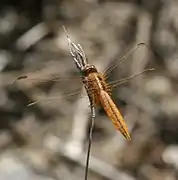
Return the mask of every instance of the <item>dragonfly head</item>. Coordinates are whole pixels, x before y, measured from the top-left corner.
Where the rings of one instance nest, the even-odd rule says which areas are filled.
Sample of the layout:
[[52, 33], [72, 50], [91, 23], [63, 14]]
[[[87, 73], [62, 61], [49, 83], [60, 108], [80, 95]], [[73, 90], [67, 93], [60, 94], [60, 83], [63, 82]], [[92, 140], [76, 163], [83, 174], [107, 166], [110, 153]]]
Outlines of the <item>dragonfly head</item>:
[[87, 76], [91, 73], [97, 73], [98, 72], [95, 66], [93, 65], [88, 64], [84, 67], [83, 72], [84, 76]]

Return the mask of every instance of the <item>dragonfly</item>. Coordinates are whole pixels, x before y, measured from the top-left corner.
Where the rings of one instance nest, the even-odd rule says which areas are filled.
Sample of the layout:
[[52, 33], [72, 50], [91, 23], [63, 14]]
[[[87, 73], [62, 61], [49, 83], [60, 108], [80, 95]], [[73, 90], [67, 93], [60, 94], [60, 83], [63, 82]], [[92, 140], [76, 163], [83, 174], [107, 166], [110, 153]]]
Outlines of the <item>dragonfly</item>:
[[[65, 28], [63, 27], [66, 34], [67, 40], [68, 40], [69, 50], [79, 71], [84, 85], [90, 100], [94, 106], [102, 106], [110, 120], [111, 120], [116, 129], [121, 133], [126, 140], [130, 141], [131, 137], [129, 132], [128, 127], [122, 115], [113, 100], [111, 96], [112, 94], [112, 89], [117, 86], [128, 81], [129, 80], [136, 77], [141, 74], [145, 73], [147, 71], [152, 71], [155, 69], [147, 69], [141, 72], [139, 72], [128, 77], [112, 83], [108, 83], [107, 80], [107, 75], [120, 64], [123, 63], [126, 58], [138, 48], [143, 45], [145, 45], [144, 43], [136, 44], [138, 45], [134, 48], [125, 56], [117, 63], [110, 67], [104, 72], [103, 73], [98, 71], [96, 67], [93, 65], [89, 64], [88, 60], [82, 47], [80, 44], [76, 44], [72, 42]], [[19, 80], [28, 79], [29, 77], [25, 75], [18, 77], [15, 82]], [[34, 101], [27, 106], [30, 106], [34, 105], [42, 101]], [[52, 80], [58, 81], [58, 78]], [[74, 93], [70, 95], [74, 95], [77, 93]]]
[[[107, 71], [103, 73], [98, 71], [96, 67], [93, 65], [89, 64], [88, 60], [81, 45], [80, 44], [76, 44], [72, 42], [64, 26], [63, 28], [67, 37], [69, 48], [71, 54], [82, 77], [83, 83], [84, 85], [92, 105], [93, 104], [96, 106], [102, 106], [109, 118], [112, 122], [117, 130], [120, 131], [126, 140], [130, 141], [131, 139], [130, 132], [129, 134], [128, 128], [124, 119], [122, 115], [114, 102], [111, 97], [112, 88], [115, 86], [135, 77], [147, 71], [152, 71], [155, 69], [147, 69], [141, 72], [135, 74], [127, 78], [125, 78], [119, 81], [114, 82], [113, 84], [109, 84], [107, 81], [107, 73], [115, 68], [118, 64], [116, 64], [108, 69], [107, 70]], [[144, 45], [146, 45], [144, 43], [140, 43], [137, 47], [132, 49], [127, 55], [128, 55], [136, 50], [139, 46]], [[126, 57], [123, 57], [119, 64], [123, 62], [125, 62], [124, 61]]]

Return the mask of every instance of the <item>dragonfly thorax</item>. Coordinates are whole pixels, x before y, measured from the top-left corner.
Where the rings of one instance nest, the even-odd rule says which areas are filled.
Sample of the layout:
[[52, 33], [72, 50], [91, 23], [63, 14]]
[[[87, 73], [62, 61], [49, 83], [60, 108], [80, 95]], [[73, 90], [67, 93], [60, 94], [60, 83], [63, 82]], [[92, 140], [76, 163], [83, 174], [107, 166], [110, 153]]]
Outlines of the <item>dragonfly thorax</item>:
[[93, 65], [91, 65], [87, 64], [84, 68], [83, 70], [84, 76], [87, 76], [91, 73], [97, 73], [98, 72], [95, 66]]

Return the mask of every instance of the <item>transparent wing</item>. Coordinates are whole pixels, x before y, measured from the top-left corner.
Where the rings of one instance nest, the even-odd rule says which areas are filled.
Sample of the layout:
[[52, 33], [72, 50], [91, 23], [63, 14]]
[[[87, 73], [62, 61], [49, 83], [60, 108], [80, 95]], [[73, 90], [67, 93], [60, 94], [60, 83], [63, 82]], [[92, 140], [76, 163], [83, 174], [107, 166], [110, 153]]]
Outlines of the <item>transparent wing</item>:
[[[69, 98], [73, 96], [78, 95], [82, 92], [81, 91], [77, 91], [73, 93], [72, 93], [62, 96], [58, 97], [60, 96], [56, 96], [48, 98], [42, 98], [36, 101], [30, 102], [32, 103], [27, 104], [27, 108], [28, 107], [38, 104], [43, 103], [47, 104], [55, 102], [53, 101], [58, 101], [64, 99]], [[83, 94], [82, 94], [81, 97], [85, 95]]]
[[126, 83], [130, 80], [131, 80], [142, 74], [150, 71], [154, 71], [156, 69], [152, 68], [150, 69], [145, 69], [144, 71], [136, 73], [130, 76], [119, 80], [113, 81], [108, 83], [109, 86], [115, 87], [122, 84]]
[[13, 83], [14, 84], [18, 83], [18, 81], [24, 81], [24, 80], [29, 82], [30, 84], [30, 82], [38, 84], [39, 83], [46, 83], [51, 81], [55, 82], [64, 81], [76, 80], [80, 80], [81, 78], [80, 76], [76, 76], [64, 77], [57, 77], [57, 76], [52, 78], [50, 77], [39, 77], [41, 78], [37, 77], [25, 75], [20, 76], [16, 77], [16, 78]]
[[[148, 44], [142, 43], [138, 43], [138, 44], [133, 46], [123, 57], [122, 56], [118, 62], [116, 62], [112, 63], [104, 72], [103, 75], [105, 78], [106, 79], [108, 78], [110, 74], [115, 68], [119, 66], [126, 61], [129, 57], [130, 56], [137, 50], [139, 49], [137, 48], [146, 47], [148, 49], [150, 48], [146, 45]], [[117, 87], [117, 86], [128, 82], [128, 81], [133, 79], [140, 75], [150, 71], [156, 70], [153, 68], [150, 69], [146, 69], [140, 72], [134, 74], [130, 76], [119, 80], [113, 81], [108, 83], [108, 87]]]
[[148, 46], [144, 43], [138, 43], [138, 44], [133, 46], [124, 56], [120, 58], [118, 62], [116, 62], [112, 63], [106, 70], [105, 69], [103, 73], [106, 78], [107, 78], [114, 69], [119, 66], [123, 63], [124, 63], [126, 59], [127, 59], [138, 49], [142, 47], [147, 47], [148, 49]]
[[[46, 77], [36, 77], [36, 74], [31, 73], [29, 74], [16, 77], [12, 84], [12, 85], [16, 85], [28, 90], [30, 89], [31, 93], [31, 98], [35, 100], [30, 103], [26, 105], [29, 107], [38, 104], [48, 104], [53, 102], [56, 101], [65, 100], [63, 99], [71, 98], [74, 96], [80, 95], [81, 97], [86, 95], [82, 94], [81, 96], [81, 89], [80, 85], [81, 77], [76, 75], [77, 76], [61, 77], [51, 77], [51, 75]], [[43, 91], [37, 90], [33, 91], [33, 88], [35, 88], [39, 86], [40, 85], [44, 85], [50, 82], [53, 82], [62, 83], [62, 81], [63, 81], [68, 84], [71, 84], [71, 81], [74, 85], [72, 86], [74, 88], [70, 91], [70, 89], [67, 89], [65, 87], [61, 89], [58, 90], [53, 89], [58, 92], [56, 93], [53, 92], [52, 94], [58, 94], [60, 95], [54, 95], [51, 97], [47, 97], [48, 95], [43, 93]], [[76, 84], [78, 84], [78, 86], [76, 87], [74, 87], [73, 86]], [[63, 90], [65, 94], [64, 95], [59, 92], [63, 92]], [[64, 85], [58, 84], [62, 87]], [[65, 89], [68, 91], [66, 93]]]

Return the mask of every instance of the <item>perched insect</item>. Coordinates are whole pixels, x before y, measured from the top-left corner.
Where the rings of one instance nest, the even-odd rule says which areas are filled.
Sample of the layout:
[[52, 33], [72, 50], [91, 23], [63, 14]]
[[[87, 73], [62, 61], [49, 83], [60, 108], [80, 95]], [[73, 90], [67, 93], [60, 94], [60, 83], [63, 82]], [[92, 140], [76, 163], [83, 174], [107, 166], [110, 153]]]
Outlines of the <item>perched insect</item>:
[[[131, 139], [128, 129], [123, 117], [113, 101], [111, 97], [111, 95], [112, 85], [111, 85], [106, 82], [107, 77], [107, 73], [102, 73], [98, 72], [98, 71], [94, 65], [90, 65], [88, 62], [84, 52], [80, 44], [74, 44], [70, 39], [64, 27], [68, 41], [69, 47], [69, 49], [71, 54], [82, 76], [83, 82], [85, 86], [90, 99], [94, 105], [99, 105], [103, 107], [108, 116], [112, 121], [116, 129], [120, 131], [121, 133], [125, 138], [125, 139], [130, 141]], [[143, 73], [143, 72], [152, 70], [154, 69], [147, 69], [144, 71], [136, 74], [124, 79], [117, 81], [113, 84], [114, 87], [115, 86], [122, 82], [135, 77], [136, 76]], [[141, 43], [137, 45], [143, 45], [143, 43]], [[136, 49], [132, 49], [133, 52]], [[115, 68], [116, 65], [111, 68]], [[120, 63], [122, 62], [121, 60]]]
[[94, 105], [101, 105], [104, 109], [106, 112], [108, 116], [112, 121], [114, 125], [122, 134], [127, 140], [131, 140], [131, 138], [129, 134], [127, 126], [120, 112], [113, 101], [110, 95], [111, 95], [111, 86], [108, 85], [105, 78], [105, 75], [97, 71], [96, 67], [94, 65], [86, 64], [84, 67], [83, 72], [85, 79], [89, 92], [89, 96], [90, 96], [92, 100]]
[[[85, 86], [87, 90], [87, 92], [93, 104], [98, 106], [102, 106], [104, 109], [106, 113], [113, 123], [116, 129], [119, 130], [126, 140], [131, 140], [130, 134], [129, 133], [128, 128], [124, 120], [124, 119], [119, 110], [113, 101], [111, 97], [111, 93], [112, 87], [116, 86], [143, 73], [147, 71], [151, 71], [154, 69], [147, 69], [141, 72], [135, 74], [127, 78], [122, 79], [111, 84], [107, 83], [107, 76], [108, 70], [104, 73], [100, 73], [94, 65], [90, 65], [80, 44], [74, 44], [70, 39], [65, 29], [64, 27], [64, 29], [66, 33], [69, 45], [69, 49], [71, 54], [72, 55], [74, 60], [81, 75], [81, 77]], [[22, 76], [15, 79], [18, 80], [28, 78], [27, 76]], [[34, 102], [29, 104], [29, 106], [33, 105], [41, 101], [36, 101]], [[114, 66], [109, 69], [109, 71], [113, 70], [118, 64], [115, 64]], [[132, 53], [132, 52], [136, 50], [136, 48], [135, 48], [126, 55], [128, 55]], [[119, 63], [122, 63], [126, 57], [123, 57], [121, 62]], [[141, 45], [143, 45], [143, 43], [139, 43], [141, 44], [138, 44], [137, 48]]]

